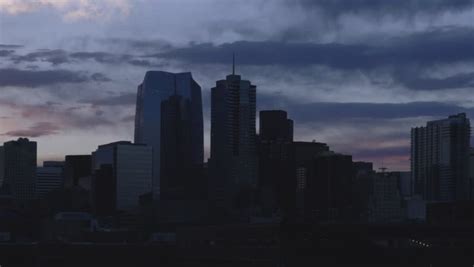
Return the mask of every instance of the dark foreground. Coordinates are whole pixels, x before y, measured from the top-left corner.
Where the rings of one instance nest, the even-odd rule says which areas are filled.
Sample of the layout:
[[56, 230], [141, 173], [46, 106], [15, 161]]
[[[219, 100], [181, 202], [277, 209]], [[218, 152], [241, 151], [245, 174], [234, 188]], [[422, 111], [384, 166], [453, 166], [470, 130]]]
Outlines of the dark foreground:
[[146, 267], [161, 266], [327, 266], [474, 266], [474, 228], [470, 226], [460, 227], [402, 226], [352, 226], [348, 225], [330, 226], [302, 226], [282, 228], [272, 226], [246, 227], [188, 227], [179, 234], [175, 243], [97, 243], [87, 242], [65, 243], [0, 243], [0, 263], [1, 267], [18, 266], [45, 266], [49, 267], [62, 266], [142, 266]]

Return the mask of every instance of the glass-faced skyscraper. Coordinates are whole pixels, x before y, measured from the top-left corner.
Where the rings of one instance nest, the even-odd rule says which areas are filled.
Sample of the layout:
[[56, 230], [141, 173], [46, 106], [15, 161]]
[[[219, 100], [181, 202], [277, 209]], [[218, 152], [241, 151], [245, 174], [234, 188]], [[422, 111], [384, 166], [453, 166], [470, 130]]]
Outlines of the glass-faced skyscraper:
[[240, 75], [235, 75], [235, 71], [225, 79], [217, 81], [215, 87], [211, 89], [211, 156], [209, 164], [215, 196], [215, 202], [227, 211], [232, 211], [245, 209], [255, 188], [257, 180], [256, 133], [256, 86], [247, 80], [242, 80]]
[[196, 165], [203, 164], [203, 116], [202, 109], [201, 88], [193, 79], [191, 73], [172, 73], [160, 71], [147, 71], [143, 83], [138, 86], [135, 122], [135, 143], [147, 144], [153, 148], [153, 198], [159, 201], [162, 193], [167, 191], [166, 187], [175, 184], [183, 174], [183, 170], [191, 169]]

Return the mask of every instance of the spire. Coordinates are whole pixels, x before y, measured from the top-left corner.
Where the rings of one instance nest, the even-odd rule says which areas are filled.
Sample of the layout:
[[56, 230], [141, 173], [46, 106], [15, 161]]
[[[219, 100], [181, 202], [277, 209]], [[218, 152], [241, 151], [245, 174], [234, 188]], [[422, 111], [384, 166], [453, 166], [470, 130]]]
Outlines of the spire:
[[177, 86], [176, 75], [174, 75], [174, 95], [177, 95]]
[[233, 53], [232, 56], [232, 75], [235, 75], [235, 53]]

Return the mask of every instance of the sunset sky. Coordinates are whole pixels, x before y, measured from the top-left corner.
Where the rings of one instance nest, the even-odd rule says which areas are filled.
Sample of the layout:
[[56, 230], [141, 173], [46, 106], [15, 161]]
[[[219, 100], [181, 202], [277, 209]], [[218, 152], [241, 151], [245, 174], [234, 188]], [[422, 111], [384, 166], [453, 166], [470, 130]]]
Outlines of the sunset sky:
[[335, 151], [354, 155], [354, 160], [374, 161], [378, 168], [383, 164], [391, 170], [409, 170], [410, 128], [423, 125], [426, 121], [446, 117], [457, 112], [465, 112], [474, 119], [474, 0], [407, 0], [403, 1], [335, 0], [0, 0], [0, 142], [23, 136], [38, 141], [39, 160], [62, 159], [65, 154], [88, 154], [100, 144], [121, 140], [132, 140], [136, 89], [148, 69], [175, 72], [192, 72], [194, 79], [202, 86], [205, 120], [205, 147], [209, 151], [209, 129], [210, 87], [231, 72], [232, 52], [236, 54], [236, 72], [257, 86], [257, 109], [284, 109], [295, 122], [295, 140], [325, 142]]

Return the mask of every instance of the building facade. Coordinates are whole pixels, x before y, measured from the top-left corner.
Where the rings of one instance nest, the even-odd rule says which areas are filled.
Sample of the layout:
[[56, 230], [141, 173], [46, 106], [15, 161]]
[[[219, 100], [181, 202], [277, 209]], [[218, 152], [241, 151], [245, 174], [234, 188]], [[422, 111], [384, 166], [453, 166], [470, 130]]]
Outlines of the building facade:
[[161, 200], [161, 193], [166, 194], [171, 191], [170, 186], [177, 183], [183, 175], [182, 170], [187, 170], [192, 166], [203, 164], [203, 122], [201, 88], [192, 77], [191, 73], [172, 73], [160, 71], [148, 71], [143, 81], [138, 87], [135, 121], [135, 134], [134, 143], [139, 144], [145, 144], [153, 148], [153, 200]]
[[370, 183], [370, 193], [368, 209], [368, 221], [372, 223], [400, 223], [404, 218], [404, 211], [402, 207], [402, 199], [399, 188], [399, 177], [393, 173], [378, 173], [373, 175], [372, 175]]
[[247, 80], [242, 80], [240, 75], [234, 73], [227, 76], [225, 80], [216, 81], [216, 86], [211, 89], [211, 155], [209, 163], [211, 182], [215, 199], [213, 201], [222, 208], [228, 211], [244, 210], [248, 208], [252, 201], [257, 182], [257, 161], [256, 138], [256, 86]]
[[431, 121], [424, 127], [419, 127], [411, 129], [411, 169], [414, 188], [414, 194], [421, 195], [426, 201], [445, 201], [464, 200], [469, 198], [470, 191], [469, 168], [470, 126], [470, 122], [465, 113], [450, 116], [446, 119]]
[[91, 155], [67, 155], [65, 158], [64, 174], [65, 178], [65, 187], [69, 188], [71, 187], [80, 186], [85, 189], [90, 191], [91, 187], [90, 183], [91, 175], [92, 162]]
[[92, 185], [92, 196], [95, 209], [97, 213], [108, 214], [118, 211], [126, 211], [133, 210], [139, 207], [139, 200], [141, 196], [151, 192], [152, 188], [152, 147], [140, 144], [135, 144], [125, 141], [121, 141], [100, 146], [92, 155], [93, 170], [94, 174]]
[[49, 193], [54, 190], [64, 188], [64, 162], [50, 161], [45, 161], [42, 167], [37, 167], [36, 174], [36, 194], [39, 199], [43, 198]]
[[22, 201], [34, 199], [36, 198], [36, 178], [37, 156], [37, 143], [29, 140], [26, 138], [20, 138], [17, 140], [4, 143], [4, 169], [5, 173], [4, 180], [4, 186], [9, 193], [16, 199]]
[[258, 147], [258, 169], [259, 173], [258, 180], [258, 190], [259, 204], [262, 210], [262, 216], [279, 215], [288, 211], [288, 189], [294, 182], [294, 171], [292, 167], [291, 154], [291, 145], [293, 141], [293, 121], [287, 118], [287, 112], [280, 110], [268, 110], [260, 112]]

